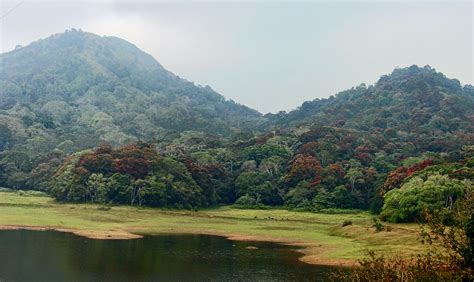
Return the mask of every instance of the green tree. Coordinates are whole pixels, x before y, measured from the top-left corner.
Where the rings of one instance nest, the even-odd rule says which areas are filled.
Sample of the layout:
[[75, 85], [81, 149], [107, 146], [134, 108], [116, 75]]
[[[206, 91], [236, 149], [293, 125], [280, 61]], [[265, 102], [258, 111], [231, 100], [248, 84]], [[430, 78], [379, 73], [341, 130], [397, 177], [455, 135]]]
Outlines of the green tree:
[[434, 211], [443, 209], [452, 209], [456, 200], [464, 195], [468, 191], [472, 190], [472, 182], [469, 180], [450, 179], [447, 175], [433, 174], [425, 180], [419, 177], [414, 177], [400, 188], [389, 191], [385, 196], [381, 214], [382, 218], [388, 221], [395, 222], [408, 222], [419, 221], [423, 219], [423, 210]]
[[96, 202], [105, 203], [107, 199], [106, 183], [106, 179], [104, 177], [101, 173], [94, 173], [90, 175], [86, 185], [91, 201]]
[[317, 192], [315, 196], [312, 201], [313, 207], [317, 210], [328, 208], [330, 208], [334, 206], [334, 201], [332, 193], [329, 193], [325, 188], [321, 187]]
[[354, 193], [355, 191], [355, 184], [363, 181], [363, 177], [364, 175], [361, 168], [357, 167], [351, 167], [346, 173], [345, 178], [349, 181], [351, 188], [351, 193]]
[[333, 192], [331, 192], [331, 196], [334, 202], [336, 208], [350, 208], [352, 205], [352, 199], [351, 195], [344, 185], [336, 186]]

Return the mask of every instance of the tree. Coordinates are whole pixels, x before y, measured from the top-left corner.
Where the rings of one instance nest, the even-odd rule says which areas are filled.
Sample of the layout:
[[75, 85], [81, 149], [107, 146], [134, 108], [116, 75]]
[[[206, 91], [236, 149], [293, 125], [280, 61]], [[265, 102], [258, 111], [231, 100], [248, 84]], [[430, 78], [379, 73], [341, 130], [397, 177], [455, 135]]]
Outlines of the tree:
[[391, 222], [406, 222], [421, 221], [423, 218], [423, 210], [434, 211], [444, 209], [452, 209], [456, 201], [466, 193], [472, 190], [472, 182], [469, 180], [450, 179], [447, 175], [433, 174], [425, 180], [419, 177], [415, 177], [398, 189], [394, 189], [386, 194], [384, 199], [384, 203], [381, 214], [382, 218]]
[[334, 206], [334, 200], [331, 193], [330, 193], [324, 188], [319, 188], [315, 196], [312, 201], [312, 203], [315, 209], [318, 210], [326, 208], [330, 208]]
[[291, 189], [284, 196], [284, 200], [285, 204], [288, 208], [292, 208], [307, 210], [313, 210], [312, 202], [311, 202], [315, 195], [316, 191], [315, 189], [310, 189], [310, 184], [306, 181], [300, 181], [297, 186]]
[[110, 202], [123, 204], [127, 204], [131, 202], [129, 190], [130, 190], [131, 180], [129, 176], [123, 174], [117, 173], [112, 174], [107, 180], [106, 186], [107, 196]]
[[282, 201], [277, 192], [269, 180], [268, 176], [262, 173], [254, 172], [244, 172], [239, 175], [235, 181], [236, 196], [239, 197], [247, 195], [259, 200], [262, 204], [273, 205], [281, 204]]
[[311, 156], [307, 156], [298, 154], [291, 163], [289, 171], [285, 177], [288, 185], [291, 186], [295, 185], [301, 181], [306, 180], [310, 180], [310, 186], [314, 187], [319, 184], [321, 180], [320, 176], [323, 170], [318, 160]]
[[[429, 243], [431, 247], [429, 251], [407, 258], [390, 254], [370, 252], [367, 257], [359, 260], [359, 266], [349, 272], [345, 270], [333, 273], [330, 280], [337, 281], [472, 281], [474, 277], [474, 210], [474, 192], [471, 190], [457, 202], [454, 208], [447, 213], [440, 211], [424, 211], [424, 218], [425, 224], [429, 229], [428, 233], [423, 226], [420, 236], [422, 243]], [[446, 225], [446, 217], [451, 218], [450, 223]]]
[[138, 192], [139, 205], [144, 205], [156, 207], [166, 207], [167, 205], [166, 190], [166, 186], [164, 182], [157, 180], [156, 176], [152, 176], [145, 179], [147, 185], [142, 185], [141, 189]]
[[281, 167], [284, 161], [284, 159], [278, 156], [272, 156], [262, 161], [259, 167], [260, 171], [264, 172], [265, 173], [271, 178], [276, 178], [280, 175], [281, 169]]
[[[425, 222], [431, 232], [423, 232], [422, 235], [423, 240], [427, 240], [430, 244], [437, 243], [442, 246], [443, 254], [447, 255], [448, 265], [466, 280], [474, 280], [474, 191], [472, 189], [465, 194], [447, 214], [439, 211], [432, 213], [425, 211], [424, 216]], [[446, 222], [446, 217], [450, 218], [447, 225]]]
[[[225, 190], [225, 186], [231, 185], [228, 182], [228, 178], [223, 168], [216, 164], [203, 164], [195, 163], [189, 160], [186, 160], [185, 164], [192, 177], [197, 184], [201, 187], [203, 195], [203, 204], [206, 206], [210, 206], [214, 205], [218, 203], [220, 199], [220, 194], [221, 190]], [[227, 195], [227, 197], [232, 197], [232, 195]]]
[[362, 181], [364, 175], [360, 167], [351, 167], [346, 173], [345, 177], [350, 183], [351, 189], [351, 193], [354, 193], [355, 191], [355, 184], [358, 182]]
[[92, 202], [97, 202], [104, 203], [107, 201], [106, 186], [106, 180], [102, 174], [100, 173], [94, 173], [89, 176], [86, 186]]
[[0, 151], [3, 151], [6, 147], [12, 140], [13, 135], [12, 132], [8, 126], [4, 124], [0, 124]]
[[258, 198], [254, 198], [253, 196], [246, 194], [237, 199], [234, 204], [236, 207], [249, 209], [256, 208], [260, 208], [261, 206], [260, 199]]
[[344, 209], [345, 208], [350, 208], [352, 205], [352, 198], [349, 192], [346, 188], [345, 186], [341, 185], [337, 186], [331, 194], [331, 198], [333, 199], [335, 207]]
[[96, 173], [109, 174], [115, 171], [114, 165], [114, 161], [112, 155], [108, 154], [99, 154], [89, 153], [82, 156], [79, 161], [79, 166], [83, 167], [88, 171], [92, 173]]

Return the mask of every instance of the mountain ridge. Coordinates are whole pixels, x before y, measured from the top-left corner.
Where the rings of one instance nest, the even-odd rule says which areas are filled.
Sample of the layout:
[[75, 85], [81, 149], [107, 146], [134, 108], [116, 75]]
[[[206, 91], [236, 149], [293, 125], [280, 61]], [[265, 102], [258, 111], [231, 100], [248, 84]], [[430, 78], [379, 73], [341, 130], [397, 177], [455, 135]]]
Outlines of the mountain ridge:
[[[456, 109], [456, 113], [466, 113], [465, 118], [471, 120], [474, 114], [470, 106], [474, 106], [474, 87], [468, 84], [462, 86], [457, 79], [449, 79], [443, 74], [428, 66], [421, 68], [413, 64], [411, 67], [395, 69], [390, 75], [384, 75], [372, 85], [366, 86], [364, 83], [356, 87], [342, 91], [328, 98], [314, 100], [305, 102], [299, 107], [292, 111], [265, 115], [270, 121], [278, 126], [293, 126], [306, 123], [317, 122], [328, 124], [351, 125], [351, 121], [359, 122], [364, 118], [353, 114], [361, 111], [363, 115], [368, 108], [376, 112], [379, 107], [387, 111], [383, 115], [393, 115], [397, 112], [406, 112], [416, 106], [428, 109], [432, 113], [442, 111], [442, 102], [450, 106], [447, 100], [454, 100], [461, 97], [465, 98], [465, 101], [452, 101], [456, 106], [465, 105]], [[349, 107], [357, 110], [346, 116], [343, 111]], [[423, 123], [416, 123], [417, 127]], [[394, 123], [395, 127], [401, 125]], [[374, 124], [375, 128], [380, 127]]]
[[[403, 134], [411, 134], [414, 129], [417, 134], [430, 122], [442, 131], [437, 133], [453, 132], [461, 125], [461, 130], [472, 131], [474, 88], [469, 85], [462, 86], [458, 80], [449, 78], [429, 66], [422, 67], [414, 66], [396, 69], [390, 74], [381, 76], [373, 85], [362, 84], [329, 97], [305, 102], [294, 111], [263, 115], [255, 110], [226, 99], [209, 87], [197, 86], [165, 69], [157, 60], [128, 41], [112, 36], [101, 36], [75, 29], [38, 40], [28, 45], [0, 55], [0, 120], [5, 124], [9, 124], [17, 143], [22, 143], [28, 136], [37, 135], [50, 140], [59, 139], [55, 145], [44, 146], [49, 151], [62, 142], [71, 141], [76, 149], [82, 149], [97, 145], [103, 142], [120, 145], [141, 140], [171, 140], [186, 131], [194, 131], [200, 134], [225, 137], [240, 134], [247, 136], [272, 130], [291, 130], [302, 126], [325, 125], [362, 130], [394, 130]], [[77, 132], [83, 132], [82, 140], [77, 140]]]
[[[116, 37], [101, 37], [94, 34], [73, 30], [36, 41], [29, 45], [0, 55], [0, 78], [2, 86], [0, 90], [0, 109], [7, 111], [17, 107], [22, 108], [14, 111], [27, 112], [30, 120], [36, 123], [42, 124], [45, 128], [80, 124], [95, 131], [94, 124], [107, 123], [109, 131], [115, 131], [114, 136], [99, 135], [90, 137], [115, 144], [123, 144], [137, 139], [150, 139], [160, 135], [164, 138], [167, 134], [189, 130], [196, 130], [205, 133], [226, 136], [246, 125], [250, 127], [254, 119], [260, 118], [261, 114], [254, 110], [226, 99], [209, 87], [198, 86], [167, 71], [150, 55], [142, 51], [132, 44]], [[145, 124], [147, 128], [138, 129]]]

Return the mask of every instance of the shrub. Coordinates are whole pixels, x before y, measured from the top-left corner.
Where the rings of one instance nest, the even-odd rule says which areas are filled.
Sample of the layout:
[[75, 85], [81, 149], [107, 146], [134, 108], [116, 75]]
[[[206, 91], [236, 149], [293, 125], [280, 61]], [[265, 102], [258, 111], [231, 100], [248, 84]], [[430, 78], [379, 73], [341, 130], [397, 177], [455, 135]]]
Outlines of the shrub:
[[359, 266], [350, 270], [342, 269], [338, 272], [332, 273], [330, 278], [334, 281], [446, 281], [474, 281], [474, 252], [473, 243], [474, 217], [473, 213], [474, 203], [474, 192], [470, 191], [463, 198], [458, 201], [451, 211], [453, 221], [451, 225], [447, 226], [443, 223], [445, 215], [437, 212], [431, 213], [424, 213], [425, 221], [430, 232], [422, 230], [421, 235], [422, 243], [428, 242], [431, 246], [430, 251], [410, 257], [393, 256], [388, 257], [384, 254], [377, 254], [371, 250], [366, 258], [359, 260]]
[[14, 190], [6, 188], [4, 188], [0, 187], [0, 192], [14, 192]]
[[262, 204], [261, 204], [259, 199], [253, 197], [248, 194], [246, 194], [237, 199], [237, 200], [234, 204], [234, 205], [236, 208], [247, 209], [259, 209], [264, 208], [266, 207]]
[[330, 214], [356, 214], [361, 212], [361, 210], [357, 209], [345, 209], [333, 208], [329, 208], [327, 209], [322, 209], [318, 211], [319, 213]]
[[342, 224], [342, 227], [348, 226], [353, 224], [351, 220], [344, 220]]
[[468, 180], [464, 180], [452, 179], [445, 175], [434, 174], [429, 176], [425, 181], [419, 177], [414, 177], [400, 188], [389, 191], [385, 196], [385, 202], [382, 209], [381, 215], [382, 219], [392, 222], [407, 222], [422, 221], [423, 217], [422, 213], [425, 209], [431, 212], [437, 210], [444, 208], [450, 209], [458, 198], [462, 197], [465, 192], [470, 189], [472, 183]]
[[338, 272], [333, 273], [329, 276], [331, 281], [357, 281], [361, 282], [380, 281], [456, 281], [457, 274], [452, 272], [444, 272], [440, 270], [445, 266], [443, 258], [432, 254], [423, 256], [413, 257], [409, 259], [399, 256], [388, 258], [383, 255], [379, 255], [371, 250], [366, 258], [359, 260], [360, 267], [355, 267], [348, 272], [346, 269], [342, 269]]
[[379, 219], [375, 218], [373, 218], [373, 222], [375, 223], [371, 226], [375, 228], [376, 232], [380, 232], [384, 230], [384, 226]]
[[111, 207], [106, 205], [102, 205], [98, 207], [97, 206], [97, 210], [102, 211], [107, 211], [111, 210]]
[[24, 191], [20, 191], [22, 196], [26, 196], [39, 197], [48, 197], [50, 196], [46, 193], [41, 191], [27, 190], [22, 190]]

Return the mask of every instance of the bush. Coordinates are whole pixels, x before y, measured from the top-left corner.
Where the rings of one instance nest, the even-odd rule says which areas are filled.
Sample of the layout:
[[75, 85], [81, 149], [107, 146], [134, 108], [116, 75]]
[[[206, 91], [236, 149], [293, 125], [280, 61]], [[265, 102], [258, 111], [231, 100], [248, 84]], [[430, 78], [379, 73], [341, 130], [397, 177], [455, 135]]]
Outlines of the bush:
[[348, 226], [353, 224], [351, 220], [344, 220], [342, 224], [342, 227]]
[[14, 192], [14, 190], [6, 188], [4, 188], [0, 187], [0, 192]]
[[366, 258], [359, 260], [360, 267], [356, 267], [349, 271], [342, 269], [338, 272], [333, 273], [329, 276], [331, 281], [358, 281], [362, 282], [379, 281], [458, 281], [460, 275], [455, 272], [443, 271], [443, 267], [446, 267], [445, 262], [441, 257], [431, 254], [413, 257], [410, 260], [405, 257], [397, 256], [389, 258], [383, 255], [379, 255], [371, 250]]
[[389, 257], [385, 254], [377, 254], [371, 250], [366, 258], [359, 260], [359, 267], [352, 268], [350, 272], [344, 269], [332, 274], [330, 278], [334, 281], [445, 281], [474, 281], [474, 250], [472, 237], [474, 228], [474, 218], [473, 214], [474, 204], [474, 192], [470, 191], [461, 199], [455, 205], [451, 211], [453, 220], [452, 225], [447, 226], [443, 223], [445, 215], [437, 212], [431, 213], [423, 213], [430, 233], [422, 229], [421, 236], [422, 243], [429, 243], [431, 247], [428, 252], [409, 257], [393, 256]]
[[300, 203], [295, 206], [297, 207], [292, 208], [292, 210], [299, 211], [317, 211], [312, 204], [310, 200], [306, 199], [305, 199], [300, 202]]
[[111, 210], [111, 207], [110, 206], [102, 205], [98, 207], [97, 210], [102, 211], [107, 211]]
[[382, 219], [391, 222], [414, 222], [423, 220], [423, 211], [427, 210], [431, 212], [445, 208], [451, 208], [457, 199], [463, 196], [463, 194], [469, 190], [472, 184], [469, 180], [464, 180], [452, 179], [445, 175], [434, 174], [429, 176], [425, 181], [419, 177], [414, 177], [400, 188], [389, 191], [385, 196], [385, 202], [382, 209], [381, 215]]
[[20, 196], [24, 196], [39, 197], [49, 197], [49, 195], [44, 192], [40, 191], [28, 190], [22, 190], [18, 192]]
[[384, 230], [384, 226], [379, 219], [375, 218], [373, 218], [373, 222], [375, 223], [371, 226], [375, 228], [376, 232], [380, 232]]
[[361, 210], [355, 209], [344, 209], [334, 208], [330, 208], [328, 209], [323, 209], [318, 211], [319, 213], [330, 214], [356, 214], [361, 212]]
[[260, 202], [258, 198], [255, 198], [249, 195], [250, 194], [246, 194], [237, 199], [234, 205], [236, 208], [245, 209], [259, 209], [264, 208], [266, 207], [262, 204]]

